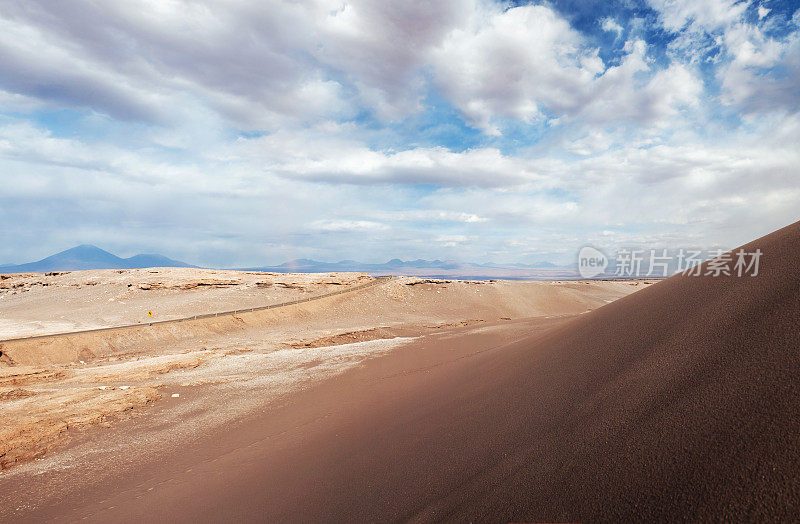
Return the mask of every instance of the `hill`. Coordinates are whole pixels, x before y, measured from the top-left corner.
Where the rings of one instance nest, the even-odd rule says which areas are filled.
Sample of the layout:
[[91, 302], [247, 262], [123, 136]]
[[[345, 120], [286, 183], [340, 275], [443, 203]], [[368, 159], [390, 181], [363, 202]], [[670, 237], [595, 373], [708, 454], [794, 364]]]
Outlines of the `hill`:
[[126, 258], [119, 257], [109, 252], [92, 245], [80, 245], [45, 258], [39, 261], [16, 265], [0, 266], [0, 273], [24, 273], [29, 272], [36, 273], [56, 271], [86, 270], [95, 269], [126, 269], [156, 267], [197, 267], [183, 262], [171, 259], [162, 255], [154, 254], [141, 254]]

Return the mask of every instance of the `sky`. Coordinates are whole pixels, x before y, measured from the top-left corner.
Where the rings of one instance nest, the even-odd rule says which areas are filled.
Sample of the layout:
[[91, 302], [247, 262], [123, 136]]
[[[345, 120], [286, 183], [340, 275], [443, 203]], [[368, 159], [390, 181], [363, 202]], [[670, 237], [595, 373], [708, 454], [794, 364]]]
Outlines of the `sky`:
[[622, 246], [731, 248], [800, 219], [800, 1], [689, 0], [506, 2], [483, 0], [393, 1], [154, 0], [146, 1], [0, 1], [0, 264], [32, 261], [79, 244], [92, 243], [117, 254], [158, 253], [200, 265], [234, 267], [275, 264], [297, 258], [382, 262], [394, 257], [509, 263], [572, 262], [584, 244], [612, 250]]

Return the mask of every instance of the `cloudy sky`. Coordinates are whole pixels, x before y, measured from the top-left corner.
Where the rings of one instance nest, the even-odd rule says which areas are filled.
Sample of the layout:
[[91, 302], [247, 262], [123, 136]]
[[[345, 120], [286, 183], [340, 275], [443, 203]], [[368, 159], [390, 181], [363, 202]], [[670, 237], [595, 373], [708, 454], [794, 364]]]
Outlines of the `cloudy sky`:
[[300, 257], [331, 261], [350, 258], [374, 263], [395, 257], [510, 262], [572, 262], [580, 246], [732, 247], [800, 219], [800, 8], [798, 1], [668, 0], [524, 3], [483, 0], [131, 1], [0, 1], [0, 264], [28, 261], [85, 242], [125, 255], [152, 251], [203, 265], [236, 266], [277, 263]]

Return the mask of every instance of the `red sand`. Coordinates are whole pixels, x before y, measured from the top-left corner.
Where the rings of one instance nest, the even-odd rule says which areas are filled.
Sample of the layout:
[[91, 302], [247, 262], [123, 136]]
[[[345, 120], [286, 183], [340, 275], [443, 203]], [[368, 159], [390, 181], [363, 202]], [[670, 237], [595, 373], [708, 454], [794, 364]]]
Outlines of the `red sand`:
[[[516, 322], [495, 332], [473, 333], [412, 345], [294, 396], [287, 404], [220, 431], [201, 435], [179, 456], [153, 456], [134, 471], [120, 472], [112, 482], [75, 484], [71, 494], [23, 516], [99, 520], [381, 520], [590, 521], [612, 519], [797, 520], [800, 515], [800, 231], [799, 222], [746, 246], [764, 251], [759, 277], [675, 277], [568, 322], [549, 320], [555, 326], [548, 331]], [[39, 482], [58, 482], [57, 472]], [[521, 327], [538, 333], [525, 339]], [[18, 485], [16, 494], [35, 487]]]

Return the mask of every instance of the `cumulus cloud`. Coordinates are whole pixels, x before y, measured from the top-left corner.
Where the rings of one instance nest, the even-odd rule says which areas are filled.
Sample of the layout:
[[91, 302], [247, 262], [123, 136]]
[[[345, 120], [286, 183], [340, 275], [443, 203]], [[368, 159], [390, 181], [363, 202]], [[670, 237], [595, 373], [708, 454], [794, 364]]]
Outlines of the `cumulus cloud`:
[[[514, 6], [481, 0], [414, 1], [202, 2], [0, 2], [0, 222], [16, 242], [0, 245], [0, 262], [19, 262], [79, 243], [94, 242], [126, 254], [149, 249], [201, 264], [250, 266], [296, 258], [384, 260], [391, 257], [519, 260], [542, 252], [568, 258], [580, 243], [677, 242], [737, 244], [798, 219], [799, 70], [798, 15], [792, 21], [730, 0], [651, 0], [658, 20], [627, 21], [622, 15], [600, 20], [588, 32], [571, 24], [569, 16], [545, 4]], [[595, 47], [612, 39], [600, 31], [618, 34], [612, 47]], [[646, 38], [666, 31], [668, 43]]]
[[[66, 1], [53, 4], [36, 1], [6, 4], [0, 15], [0, 89], [37, 98], [62, 107], [82, 107], [120, 118], [166, 124], [184, 120], [201, 105], [216, 111], [239, 129], [274, 130], [288, 124], [351, 119], [364, 107], [383, 120], [397, 120], [424, 109], [421, 103], [432, 85], [438, 87], [471, 124], [493, 134], [500, 132], [493, 120], [507, 118], [532, 122], [545, 116], [574, 116], [592, 104], [610, 109], [590, 111], [608, 118], [634, 92], [646, 88], [647, 78], [636, 78], [644, 73], [657, 74], [646, 61], [646, 44], [630, 41], [626, 66], [608, 67], [564, 17], [545, 5], [532, 5], [509, 8], [482, 0], [449, 0], [445, 2], [379, 2], [319, 0], [301, 3], [272, 2], [223, 4], [215, 2], [155, 2], [142, 8], [128, 3]], [[652, 89], [637, 104], [647, 108], [656, 94]], [[602, 27], [619, 32], [615, 21], [605, 19]]]
[[450, 30], [461, 25], [470, 9], [471, 2], [452, 0], [433, 2], [421, 0], [378, 2], [359, 0], [342, 4], [331, 12], [319, 25], [320, 44], [316, 55], [323, 63], [342, 72], [357, 89], [363, 102], [380, 116], [388, 119], [399, 118], [421, 109], [420, 101], [424, 94], [422, 69], [432, 48], [438, 45]]
[[725, 26], [739, 19], [747, 8], [749, 2], [737, 0], [648, 0], [649, 5], [659, 13], [659, 17], [664, 27], [673, 32], [685, 30], [693, 32], [712, 32]]
[[651, 72], [647, 57], [647, 44], [641, 40], [626, 42], [627, 54], [623, 57], [619, 65], [610, 67], [591, 84], [586, 103], [576, 106], [575, 113], [579, 118], [596, 124], [607, 125], [622, 121], [633, 122], [643, 126], [664, 124], [666, 119], [680, 111], [682, 107], [698, 105], [703, 88], [702, 83], [694, 69], [681, 64], [672, 64], [664, 69], [657, 70], [641, 81], [639, 74]]
[[383, 151], [372, 149], [361, 141], [348, 136], [346, 127], [343, 134], [338, 134], [336, 129], [325, 126], [325, 134], [285, 131], [265, 136], [248, 139], [242, 138], [221, 152], [219, 158], [228, 162], [238, 162], [253, 158], [263, 159], [263, 168], [277, 175], [290, 179], [330, 183], [342, 183], [360, 185], [389, 184], [431, 184], [445, 186], [505, 186], [543, 181], [537, 172], [535, 163], [506, 155], [496, 148], [487, 147], [456, 152], [444, 147], [417, 147], [396, 151], [391, 150]]
[[449, 222], [469, 224], [473, 224], [487, 222], [488, 219], [478, 214], [452, 210], [428, 209], [416, 209], [387, 213], [383, 215], [392, 221], [411, 221], [427, 223], [436, 222]]
[[622, 33], [623, 29], [614, 19], [607, 17], [600, 20], [601, 26], [604, 31], [617, 33], [618, 37]]
[[192, 101], [208, 105], [242, 128], [271, 129], [289, 120], [306, 121], [354, 116], [357, 102], [386, 119], [399, 118], [420, 109], [424, 66], [429, 48], [436, 45], [451, 28], [460, 24], [473, 2], [462, 0], [439, 2], [373, 2], [326, 0], [292, 3], [279, 1], [226, 3], [210, 0], [199, 2], [171, 1], [140, 4], [70, 0], [54, 3], [35, 1], [23, 3], [4, 3], [0, 17], [0, 85], [13, 92], [28, 93], [61, 106], [81, 106], [120, 118], [162, 122], [182, 117], [174, 112]]
[[724, 40], [729, 60], [718, 72], [723, 87], [723, 102], [740, 107], [747, 112], [761, 112], [779, 110], [797, 110], [800, 106], [800, 36], [796, 31], [781, 39], [766, 36], [760, 27], [744, 23], [738, 23], [728, 28], [725, 33]]
[[[626, 42], [626, 53], [618, 65], [607, 67], [598, 56], [598, 49], [589, 47], [584, 37], [556, 12], [547, 6], [529, 5], [476, 16], [471, 28], [452, 32], [434, 56], [436, 80], [443, 90], [472, 124], [492, 134], [500, 134], [495, 119], [510, 118], [530, 122], [547, 118], [586, 118], [608, 124], [629, 120], [645, 125], [656, 124], [664, 117], [677, 111], [682, 104], [694, 104], [703, 86], [692, 69], [676, 64], [662, 71], [652, 68], [647, 57], [647, 44], [641, 40]], [[613, 29], [610, 20], [605, 20], [604, 27]]]
[[470, 27], [453, 31], [436, 52], [433, 59], [437, 83], [471, 123], [494, 134], [500, 131], [490, 123], [493, 117], [508, 117], [531, 121], [543, 116], [543, 111], [562, 112], [578, 105], [594, 75], [602, 71], [604, 67], [601, 60], [589, 50], [582, 48], [580, 34], [547, 6], [524, 6], [497, 12], [492, 11], [476, 13]]
[[385, 230], [389, 228], [387, 225], [378, 222], [363, 220], [317, 220], [308, 225], [313, 229], [330, 232], [355, 231], [374, 231]]
[[719, 65], [715, 73], [722, 87], [722, 103], [740, 108], [744, 113], [795, 110], [800, 106], [800, 40], [796, 20], [784, 20], [778, 36], [770, 35], [768, 29], [774, 31], [778, 22], [765, 20], [771, 10], [761, 5], [756, 7], [756, 20], [750, 20], [746, 14], [752, 2], [736, 0], [649, 0], [651, 7], [659, 12], [659, 19], [664, 28], [676, 35], [670, 46], [676, 60], [686, 57], [690, 62], [711, 62]]
[[309, 54], [316, 46], [312, 24], [325, 6], [264, 2], [256, 6], [243, 3], [221, 5], [215, 2], [153, 2], [143, 7], [128, 3], [64, 1], [56, 4], [37, 2], [5, 3], [0, 20], [0, 63], [6, 88], [29, 93], [61, 105], [86, 107], [118, 117], [156, 122], [181, 117], [174, 112], [189, 100], [201, 100], [242, 126], [269, 127], [279, 116], [303, 119], [338, 115], [348, 110], [346, 97], [337, 81], [322, 77]]
[[[273, 172], [265, 155], [245, 154], [237, 142], [182, 166], [149, 159], [146, 151], [128, 151], [117, 164], [112, 161], [120, 151], [109, 145], [54, 138], [41, 130], [6, 126], [0, 133], [0, 166], [6, 190], [0, 197], [0, 223], [13, 224], [30, 235], [30, 249], [48, 242], [67, 247], [81, 236], [108, 246], [141, 245], [200, 263], [244, 266], [302, 257], [330, 260], [345, 258], [380, 260], [397, 256], [420, 258], [445, 257], [482, 261], [494, 257], [518, 260], [521, 253], [557, 253], [590, 238], [609, 246], [637, 239], [657, 244], [691, 239], [695, 244], [718, 242], [732, 246], [797, 218], [799, 154], [795, 145], [800, 126], [797, 116], [764, 121], [759, 128], [729, 133], [721, 145], [695, 134], [676, 141], [646, 146], [633, 144], [590, 151], [583, 160], [521, 156], [498, 163], [496, 152], [475, 151], [446, 153], [509, 183], [484, 186], [451, 183], [419, 193], [412, 184], [393, 182], [361, 184], [318, 183]], [[308, 149], [316, 151], [314, 162], [337, 166], [337, 154], [307, 143]], [[363, 177], [356, 162], [337, 167], [343, 179]], [[516, 178], [520, 166], [536, 166], [536, 179], [520, 183]], [[16, 249], [6, 245], [0, 253], [9, 262], [20, 261]], [[372, 152], [390, 164], [392, 153]], [[625, 228], [636, 223], [637, 236]], [[244, 145], [257, 145], [257, 139], [247, 139]], [[364, 243], [374, 246], [365, 254]]]

